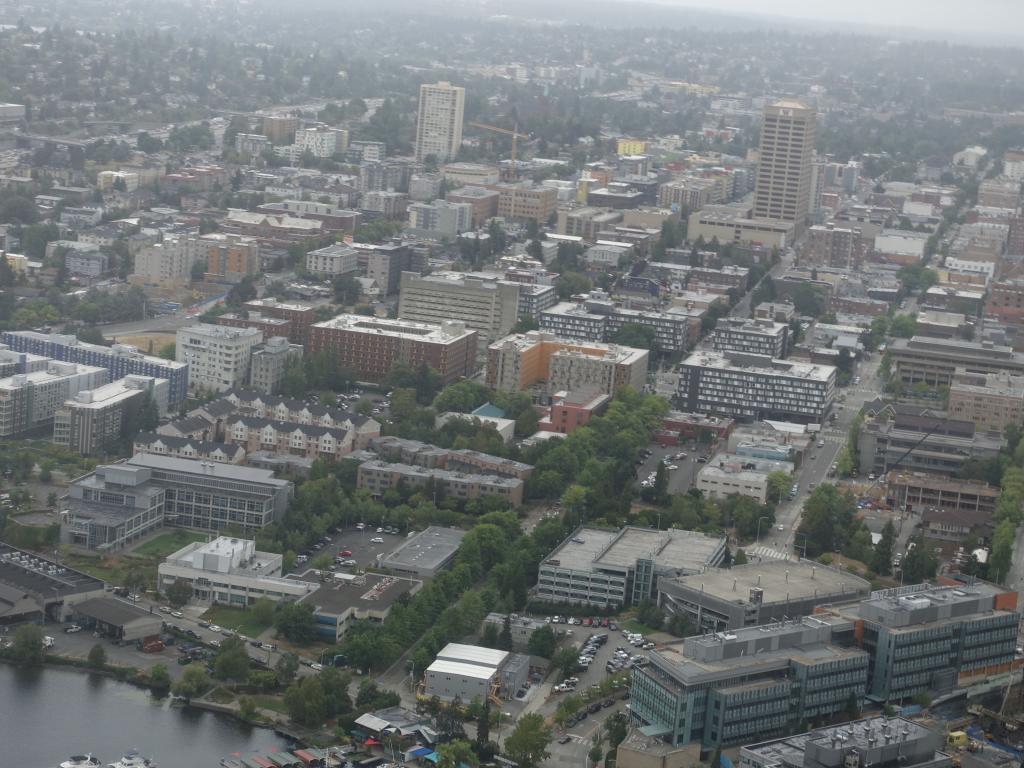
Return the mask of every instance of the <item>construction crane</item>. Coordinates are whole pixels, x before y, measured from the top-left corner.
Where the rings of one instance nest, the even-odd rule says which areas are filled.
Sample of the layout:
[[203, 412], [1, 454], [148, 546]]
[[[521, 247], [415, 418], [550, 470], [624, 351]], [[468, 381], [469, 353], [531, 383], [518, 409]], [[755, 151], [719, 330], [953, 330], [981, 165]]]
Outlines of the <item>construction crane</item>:
[[470, 122], [470, 125], [478, 128], [505, 135], [512, 136], [511, 159], [513, 176], [517, 174], [516, 162], [517, 158], [517, 142], [519, 138], [528, 139], [529, 135], [518, 132], [518, 123], [514, 124], [513, 129], [508, 129], [477, 122]]

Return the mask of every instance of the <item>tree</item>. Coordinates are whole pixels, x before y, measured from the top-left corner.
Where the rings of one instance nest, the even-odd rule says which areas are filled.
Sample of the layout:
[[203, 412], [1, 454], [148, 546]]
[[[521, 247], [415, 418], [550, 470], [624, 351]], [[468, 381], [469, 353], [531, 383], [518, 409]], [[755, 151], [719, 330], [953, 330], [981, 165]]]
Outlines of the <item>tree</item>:
[[283, 684], [289, 684], [294, 680], [299, 668], [299, 661], [297, 656], [293, 653], [282, 653], [275, 667], [275, 671], [278, 677]]
[[778, 504], [781, 501], [788, 491], [792, 483], [792, 479], [789, 473], [782, 471], [776, 471], [768, 474], [766, 481], [767, 483], [767, 497], [769, 502]]
[[655, 329], [650, 326], [633, 323], [625, 323], [610, 337], [613, 343], [640, 349], [656, 350]]
[[551, 664], [552, 668], [558, 670], [561, 674], [562, 679], [570, 677], [575, 670], [578, 664], [578, 655], [574, 649], [566, 647], [558, 649], [553, 655], [551, 659]]
[[489, 697], [484, 699], [480, 712], [477, 724], [477, 744], [479, 748], [486, 744], [490, 741], [489, 736], [491, 713], [491, 705]]
[[911, 338], [917, 333], [917, 323], [915, 317], [908, 315], [898, 315], [892, 321], [890, 325], [889, 331], [893, 336], [901, 338]]
[[935, 576], [938, 564], [935, 554], [922, 541], [918, 541], [914, 547], [910, 550], [904, 558], [901, 565], [904, 583], [911, 584], [920, 583]]
[[176, 354], [176, 342], [170, 342], [160, 347], [157, 353], [157, 356], [163, 359], [171, 360], [175, 360]]
[[749, 562], [744, 549], [737, 549], [732, 562], [733, 565], [743, 565]]
[[284, 706], [291, 719], [303, 725], [310, 727], [319, 727], [327, 716], [326, 699], [320, 679], [314, 675], [300, 679], [286, 690], [284, 696]]
[[214, 674], [218, 679], [245, 682], [248, 678], [250, 666], [249, 657], [243, 640], [236, 636], [232, 636], [223, 641], [214, 660]]
[[668, 500], [668, 471], [664, 461], [659, 461], [656, 470], [655, 479], [652, 488], [652, 499], [655, 504], [665, 504]]
[[548, 758], [550, 754], [547, 749], [552, 739], [552, 729], [545, 724], [544, 717], [537, 713], [530, 713], [520, 717], [512, 733], [505, 739], [504, 750], [509, 759], [517, 763], [520, 768], [535, 768]]
[[1013, 521], [1007, 519], [998, 524], [993, 534], [991, 554], [988, 561], [988, 578], [1000, 584], [1006, 577], [1012, 564], [1014, 543], [1016, 536], [1016, 526]]
[[870, 565], [871, 569], [876, 573], [880, 575], [889, 575], [891, 572], [891, 567], [893, 556], [893, 550], [895, 542], [895, 529], [890, 519], [883, 528], [880, 541], [875, 545]]
[[815, 287], [807, 283], [800, 283], [793, 291], [791, 299], [795, 307], [800, 314], [806, 316], [817, 317], [823, 313], [824, 309], [824, 303], [821, 295]]
[[594, 738], [594, 742], [588, 753], [588, 756], [590, 763], [596, 766], [600, 761], [604, 754], [600, 743], [598, 734], [595, 734]]
[[27, 624], [19, 627], [15, 630], [12, 641], [11, 652], [14, 659], [22, 665], [36, 665], [42, 663], [45, 657], [45, 650], [43, 644], [43, 631], [38, 625]]
[[554, 654], [557, 642], [553, 631], [550, 625], [546, 625], [534, 631], [531, 635], [527, 644], [527, 650], [530, 655], [550, 659]]
[[185, 605], [191, 599], [193, 592], [192, 583], [183, 579], [176, 579], [173, 583], [166, 588], [165, 595], [169, 604], [174, 608], [177, 609]]
[[506, 614], [504, 618], [502, 629], [498, 638], [498, 648], [502, 650], [511, 651], [513, 646], [513, 640], [511, 630], [511, 623], [510, 614]]
[[239, 708], [238, 712], [239, 716], [243, 721], [250, 722], [256, 719], [258, 713], [258, 709], [253, 699], [247, 696], [243, 696], [238, 700]]
[[644, 599], [638, 604], [636, 618], [638, 622], [655, 630], [660, 630], [664, 622], [664, 614], [657, 604], [648, 599]]
[[256, 600], [250, 609], [253, 613], [253, 617], [260, 625], [269, 626], [273, 624], [276, 606], [273, 600], [264, 595]]
[[695, 633], [687, 615], [681, 611], [677, 611], [669, 618], [666, 629], [669, 633], [676, 637], [688, 637]]
[[170, 689], [172, 685], [171, 677], [165, 664], [157, 664], [149, 671], [149, 684], [155, 691], [164, 693]]
[[457, 768], [461, 765], [465, 765], [471, 768], [479, 763], [470, 743], [464, 740], [454, 740], [445, 744], [439, 745], [436, 750], [438, 759], [436, 765], [440, 768]]
[[278, 632], [290, 641], [301, 644], [309, 644], [315, 637], [315, 623], [312, 606], [304, 603], [287, 603], [279, 607], [275, 620], [275, 626]]
[[489, 622], [484, 627], [481, 635], [480, 644], [485, 647], [489, 648], [498, 649], [499, 637], [499, 629], [496, 624]]
[[860, 703], [855, 693], [851, 690], [846, 706], [846, 715], [848, 720], [857, 720], [860, 716]]
[[104, 647], [98, 643], [93, 645], [88, 654], [87, 659], [87, 663], [90, 668], [97, 670], [102, 670], [106, 665], [108, 659]]
[[180, 678], [173, 684], [171, 689], [174, 694], [188, 700], [200, 695], [209, 687], [209, 683], [208, 678], [203, 668], [196, 664], [189, 664]]

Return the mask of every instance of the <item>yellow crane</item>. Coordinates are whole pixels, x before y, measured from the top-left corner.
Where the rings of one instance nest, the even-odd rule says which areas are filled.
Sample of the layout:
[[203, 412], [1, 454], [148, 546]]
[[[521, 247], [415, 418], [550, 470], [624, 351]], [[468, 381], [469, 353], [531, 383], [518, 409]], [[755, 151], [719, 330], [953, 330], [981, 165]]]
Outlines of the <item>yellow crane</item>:
[[527, 139], [531, 137], [527, 134], [523, 134], [518, 131], [518, 123], [514, 124], [513, 129], [508, 129], [478, 122], [470, 122], [470, 125], [485, 130], [511, 136], [512, 138], [511, 157], [513, 174], [517, 173], [515, 164], [517, 159], [517, 142], [519, 138]]

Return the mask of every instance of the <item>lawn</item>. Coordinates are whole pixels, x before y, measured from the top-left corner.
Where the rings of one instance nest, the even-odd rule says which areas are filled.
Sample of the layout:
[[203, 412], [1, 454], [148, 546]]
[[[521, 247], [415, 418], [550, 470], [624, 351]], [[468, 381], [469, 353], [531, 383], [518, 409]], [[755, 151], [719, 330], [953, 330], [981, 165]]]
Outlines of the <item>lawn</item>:
[[203, 614], [202, 618], [222, 627], [232, 629], [251, 638], [255, 638], [272, 625], [258, 623], [254, 611], [225, 606], [216, 605], [211, 607]]
[[125, 577], [130, 567], [136, 567], [143, 573], [147, 587], [152, 587], [156, 582], [157, 571], [155, 562], [151, 563], [144, 561], [134, 561], [117, 556], [105, 558], [87, 556], [75, 554], [68, 554], [62, 560], [63, 564], [115, 585], [120, 585], [124, 583]]
[[141, 557], [152, 558], [165, 558], [190, 543], [207, 540], [207, 534], [179, 529], [162, 534], [150, 540], [133, 550], [132, 554]]
[[228, 704], [234, 701], [235, 697], [234, 694], [222, 687], [218, 687], [208, 694], [207, 694], [206, 698], [221, 704]]
[[646, 637], [656, 632], [664, 631], [662, 630], [657, 630], [641, 623], [634, 619], [630, 619], [623, 622], [618, 622], [620, 628], [626, 630], [644, 635]]
[[288, 714], [282, 698], [278, 696], [262, 695], [254, 695], [249, 697], [259, 708], [268, 710], [283, 714]]

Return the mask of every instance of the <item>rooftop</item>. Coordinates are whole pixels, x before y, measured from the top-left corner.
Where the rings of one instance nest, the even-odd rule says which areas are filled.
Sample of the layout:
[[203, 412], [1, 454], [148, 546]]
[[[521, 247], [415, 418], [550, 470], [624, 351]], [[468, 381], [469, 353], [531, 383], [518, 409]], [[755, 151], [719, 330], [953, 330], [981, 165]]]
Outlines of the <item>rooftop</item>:
[[152, 613], [130, 603], [117, 599], [105, 596], [90, 599], [74, 604], [75, 612], [111, 625], [120, 626], [136, 620], [152, 618]]
[[336, 330], [345, 330], [360, 333], [385, 335], [402, 339], [438, 342], [448, 342], [468, 336], [476, 332], [466, 328], [464, 324], [454, 321], [447, 321], [438, 325], [397, 319], [371, 318], [360, 315], [343, 314], [327, 321], [313, 324], [312, 328], [322, 328]]
[[393, 576], [371, 573], [334, 573], [331, 580], [322, 583], [318, 571], [308, 570], [300, 574], [289, 574], [285, 579], [318, 585], [317, 589], [302, 597], [299, 601], [315, 606], [317, 612], [339, 616], [352, 609], [356, 611], [386, 611], [404, 595], [413, 591], [421, 584], [417, 581]]
[[157, 470], [206, 475], [248, 483], [263, 485], [285, 486], [290, 485], [288, 481], [276, 478], [272, 471], [231, 464], [210, 462], [151, 454], [139, 454], [128, 459], [126, 464], [134, 466], [146, 467]]
[[508, 651], [467, 644], [455, 643], [448, 643], [437, 655], [436, 659], [454, 662], [470, 664], [481, 667], [496, 669], [503, 664], [510, 655]]
[[43, 370], [14, 375], [0, 380], [0, 389], [11, 390], [18, 389], [28, 386], [37, 386], [61, 379], [79, 375], [105, 372], [106, 368], [56, 361], [51, 361], [44, 372]]
[[604, 568], [623, 570], [634, 568], [638, 559], [653, 558], [656, 568], [677, 573], [697, 572], [709, 565], [717, 565], [725, 545], [725, 538], [707, 535], [699, 532], [676, 529], [660, 530], [632, 527], [626, 527], [618, 531], [605, 530], [594, 528], [579, 528], [548, 556], [545, 562], [557, 561], [560, 568], [581, 571]]
[[145, 391], [149, 385], [158, 386], [162, 383], [167, 383], [166, 379], [152, 379], [148, 377], [128, 376], [117, 381], [103, 385], [92, 390], [82, 390], [65, 403], [79, 409], [99, 409], [128, 398]]
[[0, 541], [0, 582], [44, 599], [99, 590], [103, 590], [103, 581], [41, 557], [35, 554], [20, 550]]
[[836, 375], [836, 367], [787, 360], [775, 359], [762, 355], [726, 353], [702, 350], [694, 353], [684, 360], [682, 364], [688, 366], [727, 370], [740, 370], [774, 376], [782, 376], [827, 382]]
[[466, 532], [459, 529], [430, 526], [425, 530], [406, 540], [380, 561], [384, 567], [415, 567], [427, 570], [433, 570], [442, 567], [457, 551]]
[[194, 325], [186, 326], [178, 329], [178, 334], [189, 334], [225, 340], [241, 339], [246, 337], [261, 336], [261, 331], [255, 328], [243, 328], [203, 323], [199, 323]]
[[710, 568], [702, 573], [676, 577], [671, 580], [683, 586], [701, 590], [712, 598], [743, 604], [750, 602], [751, 589], [762, 589], [762, 604], [784, 603], [822, 595], [848, 595], [852, 598], [858, 595], [866, 595], [870, 590], [870, 583], [856, 575], [806, 560], [794, 561], [766, 560], [762, 562], [736, 566], [729, 569]]

